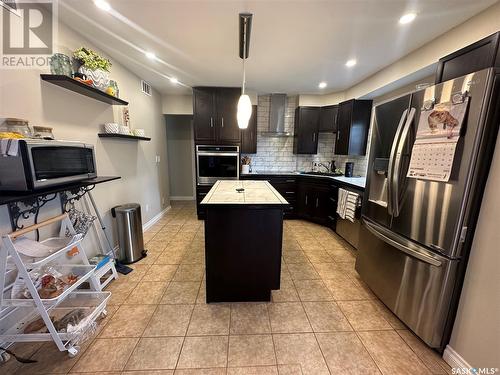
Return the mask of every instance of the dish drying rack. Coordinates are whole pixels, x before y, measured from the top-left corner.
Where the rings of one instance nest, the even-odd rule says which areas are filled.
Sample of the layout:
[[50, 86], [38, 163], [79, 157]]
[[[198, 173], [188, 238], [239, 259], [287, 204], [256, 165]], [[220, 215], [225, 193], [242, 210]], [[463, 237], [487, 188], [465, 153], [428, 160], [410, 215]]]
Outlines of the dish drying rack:
[[[80, 349], [78, 344], [87, 333], [95, 326], [94, 322], [102, 315], [106, 315], [106, 303], [112, 293], [102, 291], [95, 273], [96, 266], [90, 264], [81, 243], [83, 236], [76, 233], [66, 213], [40, 223], [13, 232], [2, 236], [2, 246], [0, 250], [0, 343], [28, 342], [39, 341], [53, 341], [60, 351], [67, 351], [70, 357], [76, 356]], [[77, 277], [76, 281], [65, 288], [62, 293], [52, 298], [41, 298], [31, 275], [46, 266], [50, 266], [57, 271], [63, 274], [69, 272]], [[37, 229], [59, 222], [61, 223], [59, 235], [39, 242], [52, 248], [52, 252], [41, 257], [28, 256], [15, 246], [20, 244], [20, 237]], [[57, 329], [55, 324], [57, 320], [74, 310], [80, 310], [83, 317], [71, 332], [65, 327]], [[12, 298], [12, 289], [17, 278], [22, 278], [31, 298]], [[41, 318], [48, 332], [44, 333], [23, 333], [29, 324]], [[85, 281], [90, 284], [90, 289], [79, 289]]]

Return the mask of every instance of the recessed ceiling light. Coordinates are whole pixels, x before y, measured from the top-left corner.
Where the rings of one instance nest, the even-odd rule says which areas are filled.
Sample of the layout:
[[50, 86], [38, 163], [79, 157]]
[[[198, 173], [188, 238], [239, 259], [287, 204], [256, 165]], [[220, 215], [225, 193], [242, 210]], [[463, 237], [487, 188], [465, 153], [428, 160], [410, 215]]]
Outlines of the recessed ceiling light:
[[110, 11], [111, 9], [111, 8], [110, 4], [103, 0], [94, 0], [94, 5], [102, 10], [106, 11]]
[[356, 59], [351, 59], [347, 61], [345, 65], [345, 66], [350, 67], [352, 67], [356, 65], [357, 63]]
[[147, 58], [154, 60], [152, 59], [156, 59], [156, 55], [152, 52], [146, 52], [145, 54]]
[[320, 89], [326, 88], [327, 87], [327, 83], [325, 82], [320, 82], [318, 86]]
[[173, 77], [172, 78], [171, 76], [170, 81], [172, 84], [177, 84], [179, 82], [177, 78]]
[[413, 21], [416, 17], [417, 16], [416, 13], [415, 13], [411, 12], [413, 13], [408, 13], [403, 15], [399, 20], [399, 23], [402, 24], [407, 24]]

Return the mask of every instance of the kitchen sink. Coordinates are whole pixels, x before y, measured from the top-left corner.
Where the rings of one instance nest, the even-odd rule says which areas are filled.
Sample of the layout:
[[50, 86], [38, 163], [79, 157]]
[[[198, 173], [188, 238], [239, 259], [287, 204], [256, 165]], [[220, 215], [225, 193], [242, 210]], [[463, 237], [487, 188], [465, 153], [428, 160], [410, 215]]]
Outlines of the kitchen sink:
[[343, 174], [336, 173], [324, 172], [300, 172], [300, 174], [314, 175], [323, 176], [343, 176]]

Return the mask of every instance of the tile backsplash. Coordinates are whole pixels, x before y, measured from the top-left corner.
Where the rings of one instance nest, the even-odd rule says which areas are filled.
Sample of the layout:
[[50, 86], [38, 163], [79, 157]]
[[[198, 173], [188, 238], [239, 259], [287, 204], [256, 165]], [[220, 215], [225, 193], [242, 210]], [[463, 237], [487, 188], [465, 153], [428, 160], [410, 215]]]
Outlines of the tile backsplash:
[[[320, 133], [318, 139], [318, 153], [315, 155], [297, 155], [293, 154], [293, 137], [276, 137], [262, 136], [262, 133], [268, 130], [270, 102], [270, 95], [258, 95], [257, 122], [257, 154], [248, 154], [252, 160], [252, 167], [253, 171], [309, 171], [312, 167], [312, 163], [325, 163], [335, 160], [337, 168], [344, 170], [346, 161], [354, 162], [354, 175], [366, 176], [367, 156], [344, 156], [334, 155], [335, 134], [331, 133]], [[285, 116], [285, 131], [289, 132], [293, 134], [294, 128], [294, 119], [295, 109], [298, 104], [298, 96], [289, 96]]]

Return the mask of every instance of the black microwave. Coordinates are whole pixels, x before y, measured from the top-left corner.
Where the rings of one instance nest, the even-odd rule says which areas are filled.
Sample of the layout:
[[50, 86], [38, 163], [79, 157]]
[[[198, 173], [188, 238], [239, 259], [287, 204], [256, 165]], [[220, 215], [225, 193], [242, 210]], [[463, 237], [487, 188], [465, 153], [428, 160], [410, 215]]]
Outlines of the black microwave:
[[[10, 141], [10, 152], [0, 155], [0, 191], [30, 191], [58, 185], [62, 185], [77, 181], [97, 177], [95, 154], [93, 145], [86, 144], [79, 142], [48, 140], [23, 139]], [[18, 145], [12, 145], [15, 141]]]

